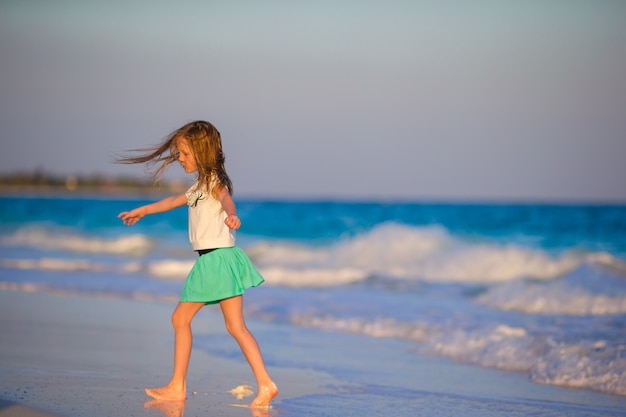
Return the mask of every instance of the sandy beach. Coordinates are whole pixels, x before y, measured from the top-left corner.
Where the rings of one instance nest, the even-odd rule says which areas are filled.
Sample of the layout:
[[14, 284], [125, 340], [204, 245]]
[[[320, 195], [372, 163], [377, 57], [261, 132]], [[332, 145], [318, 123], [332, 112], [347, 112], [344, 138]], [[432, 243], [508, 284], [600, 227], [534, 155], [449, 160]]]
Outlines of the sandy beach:
[[[185, 405], [153, 401], [143, 393], [144, 386], [156, 386], [166, 383], [171, 367], [173, 335], [169, 326], [170, 305], [103, 298], [84, 298], [20, 292], [0, 292], [0, 300], [2, 342], [0, 346], [0, 416], [5, 417], [17, 404], [35, 409], [64, 416], [92, 416], [169, 415], [193, 415], [264, 416], [269, 412], [232, 406], [246, 404], [254, 397], [248, 396], [239, 400], [228, 391], [251, 384], [252, 375], [244, 360], [215, 357], [198, 350], [193, 351], [188, 384], [188, 398]], [[318, 394], [326, 392], [321, 386], [334, 383], [329, 375], [311, 370], [303, 372], [286, 367], [274, 370], [275, 379], [286, 381], [281, 388], [281, 399], [299, 397], [307, 393]], [[199, 316], [193, 325], [198, 336], [206, 333], [206, 329], [217, 332], [223, 330], [221, 317], [216, 310]]]
[[[30, 415], [91, 416], [269, 416], [456, 415], [497, 416], [524, 415], [613, 416], [626, 415], [626, 398], [585, 391], [532, 384], [523, 375], [457, 364], [441, 359], [417, 355], [407, 346], [399, 357], [383, 359], [379, 353], [391, 344], [405, 343], [391, 339], [367, 339], [357, 336], [283, 327], [277, 324], [253, 321], [248, 323], [262, 346], [269, 369], [282, 389], [271, 410], [255, 410], [234, 406], [246, 404], [252, 397], [238, 398], [229, 391], [252, 383], [252, 375], [234, 343], [226, 334], [217, 309], [206, 309], [194, 321], [195, 340], [202, 344], [208, 339], [213, 341], [210, 351], [197, 348], [193, 351], [188, 383], [188, 398], [185, 403], [152, 402], [143, 392], [144, 387], [165, 383], [171, 370], [172, 336], [168, 321], [172, 306], [159, 303], [108, 298], [2, 291], [0, 295], [0, 400], [0, 417]], [[329, 366], [325, 369], [315, 369], [312, 365], [322, 359]], [[341, 370], [343, 381], [333, 376], [332, 368]]]

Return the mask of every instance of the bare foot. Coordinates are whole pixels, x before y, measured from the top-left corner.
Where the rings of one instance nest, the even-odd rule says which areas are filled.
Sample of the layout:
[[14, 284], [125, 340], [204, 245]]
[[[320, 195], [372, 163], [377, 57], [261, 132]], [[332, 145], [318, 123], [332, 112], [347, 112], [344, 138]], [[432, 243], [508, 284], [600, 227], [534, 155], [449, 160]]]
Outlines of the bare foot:
[[155, 409], [161, 412], [164, 417], [181, 417], [184, 415], [185, 405], [185, 401], [167, 401], [159, 400], [153, 399], [155, 400], [150, 400], [144, 403], [144, 408], [149, 409]]
[[255, 408], [269, 408], [271, 400], [277, 395], [279, 391], [276, 385], [273, 382], [268, 385], [263, 385], [259, 387], [259, 390], [256, 398], [250, 403], [250, 407]]
[[146, 388], [145, 393], [149, 396], [154, 398], [158, 400], [171, 401], [184, 401], [186, 398], [186, 390], [182, 388], [182, 390], [171, 388], [168, 386], [158, 388]]

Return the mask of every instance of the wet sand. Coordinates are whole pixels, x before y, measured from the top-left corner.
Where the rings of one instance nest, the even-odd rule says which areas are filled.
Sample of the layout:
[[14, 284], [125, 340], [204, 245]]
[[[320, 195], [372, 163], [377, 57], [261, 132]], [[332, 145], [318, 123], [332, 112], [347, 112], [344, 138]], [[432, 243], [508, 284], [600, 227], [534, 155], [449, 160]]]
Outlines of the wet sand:
[[[9, 291], [0, 292], [0, 417], [19, 416], [183, 416], [347, 416], [380, 415], [471, 416], [550, 415], [587, 416], [626, 416], [626, 398], [578, 390], [532, 384], [524, 375], [480, 368], [416, 354], [406, 342], [387, 339], [367, 339], [352, 335], [327, 333], [280, 324], [247, 320], [260, 343], [271, 373], [281, 390], [271, 410], [252, 410], [244, 407], [254, 396], [239, 398], [228, 392], [242, 385], [254, 386], [252, 373], [224, 329], [221, 315], [217, 309], [200, 312], [193, 324], [195, 338], [188, 380], [188, 399], [182, 403], [152, 401], [143, 391], [145, 386], [159, 386], [167, 383], [171, 370], [173, 335], [169, 322], [173, 305], [144, 301]], [[388, 352], [399, 352], [390, 358]]]
[[[254, 386], [253, 376], [245, 361], [214, 356], [194, 348], [191, 359], [188, 383], [188, 397], [184, 407], [175, 403], [154, 401], [145, 395], [143, 388], [164, 385], [170, 376], [172, 359], [173, 335], [169, 321], [172, 305], [95, 297], [91, 298], [7, 291], [0, 291], [0, 400], [0, 417], [9, 417], [17, 409], [23, 412], [30, 406], [34, 415], [91, 416], [178, 415], [184, 409], [184, 416], [204, 415], [225, 416], [258, 416], [275, 415], [275, 411], [253, 410], [239, 406], [248, 404], [254, 397], [250, 395], [239, 400], [230, 391], [242, 385]], [[272, 370], [273, 378], [283, 382], [279, 399], [326, 392], [321, 386], [334, 382], [330, 375], [312, 370], [304, 371], [283, 367]], [[197, 316], [193, 325], [195, 333], [200, 335], [208, 329], [214, 332], [225, 332], [221, 316], [214, 311]]]

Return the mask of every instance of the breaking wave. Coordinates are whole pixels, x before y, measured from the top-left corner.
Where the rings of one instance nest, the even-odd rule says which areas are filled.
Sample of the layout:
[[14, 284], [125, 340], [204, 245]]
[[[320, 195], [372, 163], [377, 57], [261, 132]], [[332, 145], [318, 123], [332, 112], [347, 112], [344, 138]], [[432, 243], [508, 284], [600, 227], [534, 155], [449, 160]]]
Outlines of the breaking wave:
[[150, 251], [154, 244], [151, 239], [143, 235], [138, 234], [109, 239], [98, 238], [85, 236], [77, 233], [72, 230], [51, 230], [39, 227], [24, 227], [9, 235], [3, 236], [0, 241], [5, 246], [20, 246], [47, 249], [53, 249], [77, 253], [104, 254], [120, 254], [143, 255]]
[[[295, 287], [329, 287], [357, 283], [375, 276], [401, 279], [476, 284], [491, 284], [512, 282], [521, 278], [529, 278], [546, 281], [566, 275], [586, 264], [598, 265], [622, 274], [626, 274], [626, 264], [607, 253], [586, 253], [574, 250], [565, 250], [558, 254], [551, 254], [545, 250], [510, 244], [506, 245], [482, 241], [473, 241], [456, 237], [441, 227], [415, 227], [385, 222], [364, 234], [340, 240], [323, 246], [305, 245], [289, 242], [262, 241], [244, 248], [266, 279], [268, 284]], [[155, 241], [141, 234], [105, 239], [86, 236], [70, 231], [57, 232], [29, 226], [1, 238], [0, 243], [5, 246], [22, 246], [58, 250], [79, 254], [133, 255], [142, 258], [155, 247]], [[160, 279], [184, 279], [194, 262], [188, 259], [166, 258], [159, 260], [144, 260], [110, 267], [97, 262], [76, 260], [55, 260], [48, 258], [36, 260], [2, 260], [3, 266], [28, 269], [85, 270], [100, 271], [107, 268], [129, 272], [142, 271]]]
[[320, 286], [341, 285], [362, 280], [372, 276], [379, 276], [406, 279], [418, 279], [431, 282], [451, 282], [489, 284], [506, 282], [522, 278], [532, 278], [542, 280], [550, 280], [571, 272], [584, 263], [595, 263], [626, 271], [624, 263], [605, 253], [583, 253], [572, 250], [554, 256], [544, 250], [515, 245], [502, 245], [485, 242], [475, 242], [456, 238], [440, 227], [414, 227], [389, 223], [378, 226], [367, 233], [323, 247], [298, 246], [293, 244], [275, 243], [260, 243], [246, 249], [254, 261], [263, 271], [269, 283], [293, 286]]

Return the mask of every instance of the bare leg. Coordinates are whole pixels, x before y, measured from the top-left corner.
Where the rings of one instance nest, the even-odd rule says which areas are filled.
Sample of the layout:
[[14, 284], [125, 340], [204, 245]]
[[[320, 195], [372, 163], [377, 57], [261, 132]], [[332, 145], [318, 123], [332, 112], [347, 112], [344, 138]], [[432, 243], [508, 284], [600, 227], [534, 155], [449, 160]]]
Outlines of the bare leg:
[[220, 306], [224, 316], [227, 331], [235, 338], [248, 362], [255, 376], [258, 386], [258, 391], [257, 396], [250, 404], [251, 407], [269, 407], [270, 402], [278, 393], [278, 389], [270, 377], [265, 367], [261, 352], [255, 339], [246, 327], [243, 315], [243, 303], [242, 296], [237, 296], [220, 301]]
[[173, 374], [169, 383], [164, 387], [149, 389], [145, 389], [146, 394], [154, 398], [159, 400], [180, 401], [186, 399], [186, 378], [192, 345], [192, 339], [191, 322], [196, 313], [204, 306], [204, 302], [180, 302], [176, 308], [172, 315], [172, 323], [175, 331], [174, 364]]

